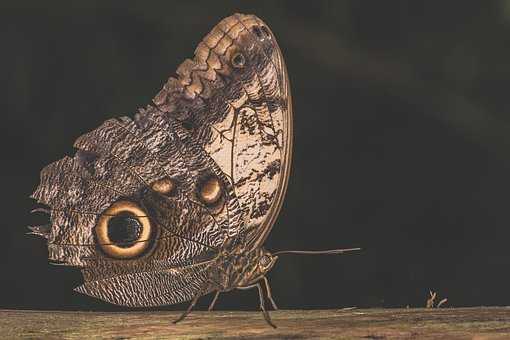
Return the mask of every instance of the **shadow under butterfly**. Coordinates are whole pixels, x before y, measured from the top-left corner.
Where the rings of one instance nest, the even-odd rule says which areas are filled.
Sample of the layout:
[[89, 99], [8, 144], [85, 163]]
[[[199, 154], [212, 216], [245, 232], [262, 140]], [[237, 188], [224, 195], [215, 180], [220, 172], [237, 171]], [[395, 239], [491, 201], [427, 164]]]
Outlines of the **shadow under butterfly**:
[[190, 301], [189, 307], [175, 323], [185, 318], [200, 297], [215, 292], [209, 311], [220, 293], [236, 289], [258, 288], [261, 309], [266, 321], [275, 328], [265, 308], [265, 294], [276, 310], [266, 274], [274, 265], [280, 254], [336, 254], [358, 249], [341, 249], [325, 251], [284, 251], [271, 253], [262, 247], [282, 206], [290, 171], [292, 148], [292, 115], [291, 96], [286, 66], [274, 36], [265, 23], [253, 15], [234, 14], [220, 22], [197, 46], [194, 58], [185, 60], [177, 69], [177, 78], [170, 78], [148, 107], [139, 111], [133, 118], [123, 117], [106, 121], [98, 128], [79, 137], [74, 145], [78, 149], [74, 157], [66, 157], [47, 166], [41, 171], [41, 182], [32, 197], [47, 207], [35, 209], [50, 214], [50, 224], [30, 227], [31, 233], [45, 237], [48, 243], [49, 259], [55, 264], [80, 267], [85, 282], [76, 291], [119, 305], [137, 307], [167, 305]]

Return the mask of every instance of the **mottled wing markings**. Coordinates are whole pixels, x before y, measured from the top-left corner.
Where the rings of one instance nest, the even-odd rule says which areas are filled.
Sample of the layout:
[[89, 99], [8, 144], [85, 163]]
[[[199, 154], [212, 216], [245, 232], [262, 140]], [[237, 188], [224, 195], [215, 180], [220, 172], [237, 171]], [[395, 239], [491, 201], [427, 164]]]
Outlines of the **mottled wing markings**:
[[[48, 239], [49, 259], [63, 263], [81, 267], [85, 282], [78, 291], [118, 304], [130, 306], [150, 306], [179, 303], [210, 291], [213, 278], [231, 262], [209, 266], [220, 250], [224, 251], [241, 239], [250, 242], [241, 249], [247, 251], [261, 245], [271, 228], [282, 201], [289, 172], [292, 121], [286, 69], [274, 37], [264, 29], [265, 40], [251, 30], [254, 25], [266, 25], [254, 16], [236, 14], [221, 21], [197, 46], [193, 60], [187, 59], [177, 69], [178, 78], [170, 78], [153, 101], [156, 106], [142, 110], [132, 119], [107, 120], [102, 126], [78, 138], [75, 145], [78, 150], [74, 158], [67, 157], [46, 167], [41, 174], [41, 184], [32, 197], [50, 207], [51, 226], [40, 226], [37, 232]], [[118, 200], [136, 201], [159, 228], [149, 251], [128, 261], [107, 257], [97, 246], [93, 231], [100, 213]], [[203, 205], [197, 197], [199, 179], [213, 173], [221, 182], [225, 201], [220, 210]], [[166, 196], [151, 189], [150, 184], [168, 177], [174, 182], [177, 191]], [[230, 59], [241, 51], [249, 62], [242, 70]]]
[[[283, 150], [280, 164], [272, 163], [268, 168], [270, 176], [276, 170], [276, 166], [279, 165], [278, 173], [281, 173], [281, 178], [278, 185], [273, 202], [267, 211], [267, 217], [260, 228], [252, 233], [251, 247], [257, 247], [261, 246], [267, 237], [276, 219], [281, 208], [286, 190], [290, 172], [292, 153], [292, 147], [293, 133], [292, 128], [293, 124], [292, 109], [292, 102], [288, 77], [288, 73], [280, 50], [276, 41], [271, 32], [271, 39], [274, 43], [273, 49], [265, 48], [265, 53], [274, 69], [276, 73], [273, 76], [273, 80], [277, 81], [276, 88], [278, 91], [275, 96], [276, 102], [280, 104], [277, 108], [280, 110], [281, 118], [274, 121], [277, 126], [279, 147]], [[248, 20], [253, 20], [260, 25], [264, 25], [263, 21], [255, 16], [248, 16]], [[240, 15], [236, 14], [234, 16], [240, 21]]]
[[[287, 73], [278, 46], [272, 35], [270, 41], [260, 42], [250, 28], [254, 25], [266, 25], [254, 16], [236, 14], [221, 21], [196, 47], [194, 60], [187, 59], [178, 69], [178, 79], [171, 78], [153, 101], [161, 110], [178, 119], [192, 122], [191, 126], [199, 140], [210, 155], [232, 182], [242, 207], [243, 221], [251, 220], [249, 229], [253, 230], [253, 235], [249, 238], [257, 238], [258, 245], [268, 232], [278, 212], [284, 194], [289, 173], [291, 130], [290, 94], [287, 88]], [[230, 58], [234, 52], [242, 50], [253, 55], [255, 64], [248, 65], [249, 74], [241, 76], [230, 64]], [[261, 153], [253, 151], [258, 147], [262, 149]]]
[[[113, 119], [105, 122], [101, 128], [79, 138], [75, 145], [80, 149], [88, 151], [109, 153], [123, 166], [140, 180], [140, 185], [149, 187], [149, 183], [166, 176], [173, 178], [189, 168], [182, 160], [168, 164], [164, 164], [164, 157], [176, 156], [168, 153], [166, 147], [171, 146], [170, 150], [175, 152], [174, 144], [178, 142], [178, 138], [167, 139], [166, 133], [173, 130], [167, 129], [162, 129], [149, 125], [149, 120], [145, 121], [146, 126], [142, 128], [138, 127], [134, 121], [126, 117], [119, 120]], [[206, 244], [210, 247], [220, 246], [222, 241], [211, 243], [219, 238], [221, 231], [214, 228], [215, 222], [203, 223], [206, 227], [202, 229], [200, 223], [202, 215], [189, 217], [188, 221], [194, 222], [186, 224], [180, 221], [172, 224], [166, 223], [159, 219], [154, 218], [157, 223], [163, 226], [170, 225], [174, 227], [169, 232], [178, 236], [182, 236], [187, 239], [196, 241], [201, 244]], [[102, 140], [105, 129], [109, 135], [108, 140]], [[150, 108], [142, 115], [151, 115]], [[101, 145], [102, 149], [96, 149], [97, 145]], [[104, 143], [98, 144], [98, 139]], [[182, 228], [183, 224], [189, 228]], [[112, 138], [115, 134], [117, 139]]]
[[137, 272], [129, 273], [91, 280], [86, 280], [88, 281], [74, 290], [119, 305], [134, 307], [144, 307], [174, 304], [190, 300], [201, 290], [205, 294], [210, 292], [209, 286], [208, 275], [209, 263], [198, 263], [200, 264], [183, 267], [149, 270], [142, 270]]
[[[169, 130], [151, 127], [139, 128], [132, 120], [113, 120], [107, 121], [99, 128], [79, 138], [75, 145], [80, 149], [74, 158], [67, 157], [48, 166], [41, 173], [41, 184], [32, 196], [40, 202], [51, 207], [51, 227], [48, 232], [49, 259], [70, 265], [85, 266], [92, 264], [83, 259], [101, 258], [94, 241], [93, 228], [97, 222], [97, 218], [109, 205], [120, 197], [135, 197], [152, 181], [165, 176], [182, 173], [184, 169], [176, 157], [174, 146], [175, 142], [168, 138]], [[220, 247], [226, 236], [206, 210], [193, 208], [177, 210], [173, 216], [180, 216], [179, 222], [171, 224], [169, 220], [156, 219], [153, 211], [152, 217], [154, 222], [161, 226], [159, 238], [165, 241], [157, 242], [152, 259], [164, 258], [173, 265], [187, 263], [192, 258], [207, 260], [212, 256], [204, 256], [200, 254], [210, 254], [212, 247]], [[164, 160], [172, 156], [171, 165], [164, 169]], [[112, 270], [105, 261], [101, 267], [105, 271]], [[150, 261], [146, 261], [146, 265], [150, 265]]]
[[[209, 154], [193, 136], [185, 131], [178, 125], [174, 123], [173, 128], [183, 136], [186, 147], [185, 159], [190, 163], [189, 168], [195, 167], [200, 164], [203, 164], [203, 167], [213, 174], [222, 181], [224, 193], [226, 200], [225, 205], [225, 209], [216, 214], [214, 218], [230, 238], [237, 236], [243, 225], [241, 220], [240, 207], [234, 188], [228, 178], [228, 177]], [[194, 200], [190, 197], [190, 200], [199, 205], [202, 206], [198, 201]], [[195, 156], [200, 156], [201, 161], [195, 160]], [[195, 180], [195, 184], [199, 181]]]
[[[232, 142], [227, 139], [226, 144], [231, 143], [228, 149], [221, 140], [215, 145], [216, 140], [211, 141], [210, 155], [220, 163], [227, 152], [222, 150], [231, 150], [230, 171], [238, 197], [249, 218], [251, 228], [255, 228], [261, 224], [266, 217], [266, 213], [274, 202], [276, 191], [280, 183], [280, 166], [282, 157], [283, 129], [275, 130], [275, 120], [279, 127], [283, 126], [283, 113], [278, 101], [281, 97], [279, 79], [279, 74], [283, 70], [277, 70], [275, 64], [266, 56], [269, 62], [260, 75], [255, 68], [250, 81], [240, 83], [246, 96], [241, 104], [240, 109], [229, 114], [234, 122]], [[241, 21], [230, 27], [221, 23], [217, 27], [236, 45], [237, 35], [244, 30], [252, 34]], [[253, 39], [252, 43], [256, 45], [257, 41]], [[269, 97], [277, 99], [272, 102]], [[222, 123], [231, 120], [226, 118]], [[273, 104], [270, 109], [269, 103]]]

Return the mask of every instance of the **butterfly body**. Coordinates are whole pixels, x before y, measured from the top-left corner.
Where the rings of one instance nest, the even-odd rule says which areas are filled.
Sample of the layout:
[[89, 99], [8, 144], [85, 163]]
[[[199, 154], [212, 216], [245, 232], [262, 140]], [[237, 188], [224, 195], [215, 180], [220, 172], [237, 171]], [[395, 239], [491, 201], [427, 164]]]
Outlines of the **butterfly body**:
[[268, 251], [262, 248], [257, 248], [248, 252], [242, 246], [219, 255], [212, 267], [216, 269], [213, 273], [215, 274], [211, 278], [211, 282], [218, 283], [218, 289], [224, 292], [232, 290], [241, 287], [246, 287], [256, 282], [272, 268], [277, 258], [272, 256]]

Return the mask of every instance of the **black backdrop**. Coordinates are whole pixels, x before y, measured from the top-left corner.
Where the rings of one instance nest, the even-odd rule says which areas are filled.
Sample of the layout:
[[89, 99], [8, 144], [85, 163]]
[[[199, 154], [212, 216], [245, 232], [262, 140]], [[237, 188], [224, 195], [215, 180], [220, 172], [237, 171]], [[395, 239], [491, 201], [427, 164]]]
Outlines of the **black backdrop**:
[[[293, 89], [295, 114], [295, 149], [292, 176], [283, 210], [266, 245], [270, 249], [318, 249], [359, 246], [365, 249], [357, 255], [281, 258], [269, 276], [277, 302], [284, 308], [390, 307], [423, 306], [430, 288], [449, 300], [449, 306], [510, 305], [509, 209], [510, 119], [507, 102], [510, 77], [510, 5], [504, 1], [350, 1], [269, 2], [169, 1], [98, 1], [4, 2], [0, 3], [1, 41], [1, 188], [0, 307], [10, 308], [119, 310], [118, 308], [71, 291], [81, 281], [78, 270], [48, 265], [44, 240], [24, 235], [28, 224], [42, 222], [27, 212], [35, 205], [28, 197], [38, 183], [41, 167], [72, 152], [73, 139], [113, 116], [132, 113], [149, 102], [183, 59], [191, 56], [197, 42], [222, 18], [236, 12], [254, 13], [267, 22], [275, 33], [285, 55]], [[239, 291], [222, 295], [217, 308], [256, 309], [256, 292]]]

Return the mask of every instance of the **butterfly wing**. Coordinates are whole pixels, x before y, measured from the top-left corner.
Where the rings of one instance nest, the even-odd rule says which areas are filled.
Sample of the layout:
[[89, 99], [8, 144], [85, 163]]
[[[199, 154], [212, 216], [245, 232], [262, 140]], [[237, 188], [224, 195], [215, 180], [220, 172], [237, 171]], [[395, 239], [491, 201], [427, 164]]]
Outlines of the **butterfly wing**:
[[170, 78], [154, 101], [160, 110], [184, 123], [232, 182], [247, 224], [244, 228], [250, 248], [257, 247], [263, 243], [270, 231], [280, 210], [285, 193], [290, 172], [292, 145], [292, 115], [291, 96], [287, 71], [279, 46], [267, 25], [254, 15], [235, 14], [220, 22], [197, 46], [193, 60], [186, 60], [177, 70], [178, 78]]
[[[196, 147], [197, 143], [180, 125], [168, 119], [161, 119], [160, 111], [149, 107], [133, 119], [125, 118], [108, 120], [100, 127], [80, 137], [74, 145], [79, 149], [74, 157], [66, 157], [46, 167], [41, 174], [41, 183], [32, 196], [40, 202], [50, 207], [51, 221], [50, 227], [37, 229], [48, 239], [49, 258], [54, 262], [81, 267], [85, 282], [78, 291], [121, 305], [142, 306], [163, 303], [174, 303], [190, 299], [207, 281], [208, 262], [215, 257], [228, 235], [237, 233], [230, 226], [240, 226], [234, 215], [239, 209], [231, 184], [211, 158], [202, 150]], [[214, 206], [205, 205], [198, 194], [203, 178], [214, 178], [222, 188], [221, 202]], [[156, 287], [162, 295], [154, 296], [146, 290]], [[161, 187], [161, 183], [172, 183], [171, 191]], [[117, 224], [127, 222], [126, 228], [120, 230]]]
[[287, 72], [276, 41], [266, 25], [256, 17], [236, 14], [220, 22], [197, 47], [194, 59], [185, 61], [177, 70], [178, 78], [171, 78], [154, 100], [156, 107], [149, 107], [130, 119], [125, 117], [106, 121], [102, 126], [80, 137], [74, 145], [78, 150], [74, 157], [66, 157], [46, 167], [41, 173], [41, 183], [32, 197], [51, 208], [51, 224], [34, 228], [33, 232], [48, 238], [49, 260], [81, 268], [85, 282], [77, 291], [120, 305], [145, 306], [176, 303], [189, 300], [198, 293], [204, 294], [211, 290], [211, 263], [229, 240], [236, 240], [240, 234], [253, 247], [260, 245], [268, 235], [280, 208], [289, 174], [292, 137], [292, 114]]
[[209, 281], [209, 262], [203, 262], [195, 265], [173, 268], [166, 268], [148, 271], [144, 270], [143, 271], [131, 272], [120, 275], [115, 275], [93, 280], [88, 280], [82, 285], [76, 288], [75, 291], [95, 297], [109, 302], [114, 304], [132, 307], [147, 307], [174, 304], [190, 300], [199, 293], [204, 294], [209, 293], [212, 287]]

